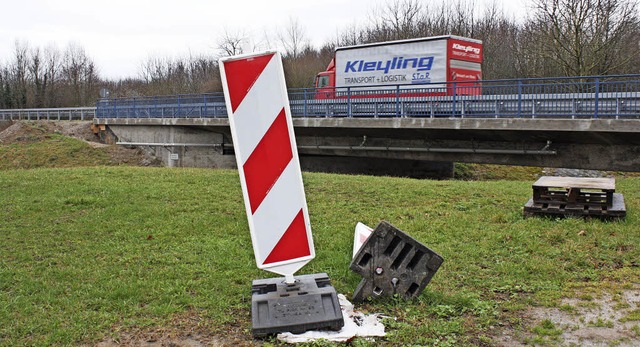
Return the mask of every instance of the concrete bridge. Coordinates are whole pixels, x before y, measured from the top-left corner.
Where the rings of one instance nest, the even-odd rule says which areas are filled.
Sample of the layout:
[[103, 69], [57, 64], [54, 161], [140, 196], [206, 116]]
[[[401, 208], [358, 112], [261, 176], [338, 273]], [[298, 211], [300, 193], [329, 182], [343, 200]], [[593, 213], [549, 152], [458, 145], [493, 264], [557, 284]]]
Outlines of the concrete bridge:
[[[319, 94], [313, 89], [289, 90], [290, 105], [303, 169], [312, 170], [416, 176], [451, 176], [454, 162], [485, 163], [625, 171], [640, 171], [640, 75], [484, 81], [472, 86], [464, 86], [469, 95], [456, 95], [456, 83], [418, 86], [397, 86], [387, 89], [343, 88], [328, 96]], [[179, 96], [102, 100], [98, 103], [95, 124], [110, 132], [123, 144], [152, 147], [169, 166], [233, 166], [232, 147], [223, 95], [219, 94]]]
[[[334, 172], [389, 174], [417, 177], [452, 175], [452, 162], [485, 163], [550, 167], [561, 167], [621, 171], [640, 171], [640, 119], [573, 119], [461, 118], [294, 118], [294, 125], [301, 160], [305, 169]], [[180, 119], [138, 118], [95, 118], [94, 123], [103, 133], [121, 145], [144, 146], [153, 150], [169, 166], [208, 167], [234, 167], [233, 147], [227, 118], [184, 118]]]
[[[453, 95], [447, 91], [456, 90], [456, 86], [426, 85], [404, 90], [399, 87], [384, 91], [356, 89], [337, 90], [331, 99], [323, 98], [310, 89], [289, 91], [290, 105], [303, 169], [334, 172], [386, 174], [419, 177], [452, 175], [453, 162], [482, 163], [622, 171], [640, 171], [640, 75], [548, 79], [481, 81], [477, 95]], [[120, 99], [101, 99], [95, 110], [94, 124], [103, 136], [118, 144], [143, 147], [154, 152], [168, 166], [209, 167], [234, 167], [233, 146], [223, 96], [219, 94], [204, 94]], [[32, 112], [43, 120], [44, 114]], [[0, 110], [0, 118], [7, 114]]]

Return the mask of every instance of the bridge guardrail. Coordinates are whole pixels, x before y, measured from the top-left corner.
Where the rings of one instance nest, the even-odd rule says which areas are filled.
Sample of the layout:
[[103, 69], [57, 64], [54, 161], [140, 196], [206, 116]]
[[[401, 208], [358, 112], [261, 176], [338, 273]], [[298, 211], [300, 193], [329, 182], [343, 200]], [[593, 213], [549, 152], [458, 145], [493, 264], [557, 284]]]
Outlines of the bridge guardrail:
[[[454, 117], [533, 118], [640, 118], [640, 75], [620, 75], [616, 76], [596, 76], [461, 82], [388, 87], [380, 86], [353, 88], [337, 88], [328, 94], [312, 88], [289, 90], [290, 106], [294, 117]], [[0, 110], [0, 119], [55, 120], [82, 120], [95, 118], [223, 118], [227, 116], [223, 93], [101, 99], [94, 108], [27, 109], [21, 110]]]
[[[566, 118], [640, 117], [640, 75], [621, 75], [617, 76], [593, 76], [569, 78], [504, 80], [469, 82], [459, 82], [405, 86], [377, 86], [353, 88], [337, 88], [327, 93], [312, 89], [289, 89], [289, 98], [293, 116], [302, 117], [461, 117], [530, 118], [543, 117]], [[226, 109], [222, 93], [209, 94], [161, 96], [134, 98], [101, 99], [98, 103], [96, 117], [101, 118], [195, 118], [226, 117]]]
[[96, 115], [96, 107], [80, 107], [78, 108], [52, 108], [30, 109], [0, 109], [0, 120], [70, 120], [68, 121], [77, 120], [92, 120]]

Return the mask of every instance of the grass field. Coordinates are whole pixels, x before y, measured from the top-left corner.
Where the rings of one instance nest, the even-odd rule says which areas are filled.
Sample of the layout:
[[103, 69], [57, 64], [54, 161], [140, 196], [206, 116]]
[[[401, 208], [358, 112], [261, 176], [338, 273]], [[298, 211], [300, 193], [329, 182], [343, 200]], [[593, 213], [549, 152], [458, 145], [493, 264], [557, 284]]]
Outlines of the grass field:
[[109, 164], [109, 157], [105, 149], [100, 149], [92, 148], [80, 140], [56, 134], [51, 134], [37, 138], [26, 138], [24, 142], [5, 145], [0, 146], [0, 170], [17, 169], [45, 168], [52, 167], [71, 167], [84, 166], [88, 164], [92, 166]]
[[[237, 172], [223, 170], [110, 167], [87, 168], [14, 170], [0, 172], [0, 346], [93, 344], [110, 339], [117, 341], [123, 334], [156, 329], [198, 333], [207, 332], [238, 345], [253, 345], [250, 333], [250, 281], [271, 276], [255, 267]], [[359, 221], [372, 226], [385, 219], [441, 254], [446, 260], [423, 294], [413, 302], [394, 300], [366, 304], [362, 309], [397, 318], [385, 320], [389, 336], [379, 342], [353, 341], [352, 345], [429, 345], [438, 346], [493, 345], [502, 328], [508, 327], [534, 335], [531, 343], [554, 344], [553, 337], [558, 327], [546, 323], [531, 328], [521, 316], [528, 308], [542, 306], [561, 307], [561, 298], [595, 296], [602, 292], [613, 294], [639, 283], [640, 227], [640, 178], [618, 179], [617, 189], [624, 194], [629, 212], [625, 221], [522, 219], [521, 208], [531, 195], [531, 181], [464, 182], [318, 174], [304, 175], [317, 256], [301, 273], [327, 272], [338, 292], [351, 295], [360, 278], [348, 269], [355, 223]], [[276, 340], [266, 340], [265, 345], [278, 344]], [[640, 321], [640, 314], [626, 318]]]

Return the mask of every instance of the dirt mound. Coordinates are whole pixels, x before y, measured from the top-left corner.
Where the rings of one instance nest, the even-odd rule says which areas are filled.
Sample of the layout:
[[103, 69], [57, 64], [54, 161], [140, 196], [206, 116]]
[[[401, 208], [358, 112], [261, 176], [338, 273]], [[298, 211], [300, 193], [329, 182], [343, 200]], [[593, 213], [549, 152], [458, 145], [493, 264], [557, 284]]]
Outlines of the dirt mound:
[[46, 132], [40, 131], [22, 122], [16, 122], [11, 125], [5, 129], [0, 133], [0, 144], [7, 144], [19, 142], [26, 142], [35, 141]]
[[87, 141], [94, 142], [100, 141], [98, 137], [91, 129], [91, 122], [57, 122], [56, 125], [58, 129], [57, 131], [63, 135]]
[[33, 142], [50, 137], [50, 134], [58, 134], [79, 139], [86, 141], [99, 141], [98, 137], [91, 131], [90, 122], [61, 122], [39, 121], [34, 121], [30, 122], [14, 122], [0, 131], [0, 143], [9, 144], [19, 142]]
[[0, 132], [3, 131], [7, 128], [13, 124], [13, 122], [8, 120], [0, 120]]
[[91, 122], [85, 121], [18, 121], [16, 122], [5, 122], [1, 124], [0, 133], [0, 145], [34, 143], [49, 140], [56, 134], [77, 139], [85, 142], [94, 149], [106, 152], [109, 156], [111, 165], [159, 166], [159, 162], [156, 158], [148, 157], [140, 149], [132, 149], [103, 143], [100, 139], [91, 129]]

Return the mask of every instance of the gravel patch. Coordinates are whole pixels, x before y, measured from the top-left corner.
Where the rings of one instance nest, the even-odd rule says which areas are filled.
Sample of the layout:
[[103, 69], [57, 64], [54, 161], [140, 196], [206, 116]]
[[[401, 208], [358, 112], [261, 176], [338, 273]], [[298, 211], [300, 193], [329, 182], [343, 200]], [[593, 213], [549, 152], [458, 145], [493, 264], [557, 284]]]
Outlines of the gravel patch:
[[640, 346], [640, 321], [634, 320], [640, 307], [640, 287], [631, 289], [624, 290], [619, 294], [614, 296], [608, 293], [595, 297], [586, 294], [583, 299], [575, 298], [564, 298], [558, 307], [551, 308], [539, 307], [528, 310], [523, 317], [523, 325], [527, 331], [523, 331], [510, 328], [505, 329], [496, 341], [498, 346], [530, 346], [535, 336], [532, 329], [546, 320], [551, 321], [556, 328], [563, 332], [555, 339], [547, 337], [547, 345], [556, 346], [581, 346], [585, 347], [614, 346], [625, 347]]

